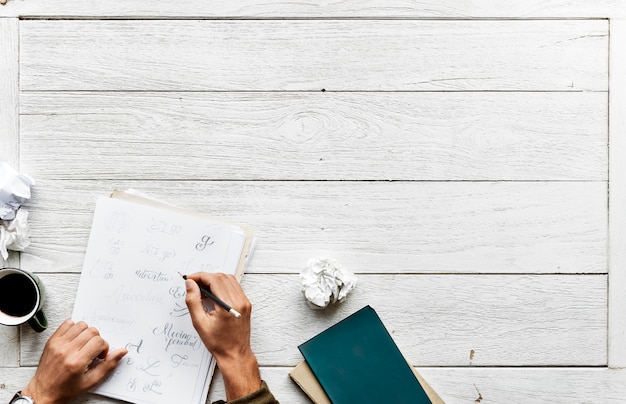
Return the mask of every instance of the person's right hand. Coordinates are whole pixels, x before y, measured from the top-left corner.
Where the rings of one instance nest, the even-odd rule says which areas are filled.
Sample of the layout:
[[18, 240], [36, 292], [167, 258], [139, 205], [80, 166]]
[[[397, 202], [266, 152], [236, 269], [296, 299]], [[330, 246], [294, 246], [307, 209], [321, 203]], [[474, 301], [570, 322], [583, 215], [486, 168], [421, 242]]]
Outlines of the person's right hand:
[[[191, 317], [193, 325], [207, 348], [212, 353], [223, 376], [228, 401], [244, 396], [259, 389], [261, 382], [257, 362], [250, 345], [250, 321], [252, 305], [234, 276], [220, 273], [203, 273], [188, 274], [186, 282], [186, 301]], [[213, 294], [224, 301], [241, 314], [241, 318], [236, 318], [216, 304], [215, 309], [209, 312], [205, 311], [198, 283], [210, 289]]]

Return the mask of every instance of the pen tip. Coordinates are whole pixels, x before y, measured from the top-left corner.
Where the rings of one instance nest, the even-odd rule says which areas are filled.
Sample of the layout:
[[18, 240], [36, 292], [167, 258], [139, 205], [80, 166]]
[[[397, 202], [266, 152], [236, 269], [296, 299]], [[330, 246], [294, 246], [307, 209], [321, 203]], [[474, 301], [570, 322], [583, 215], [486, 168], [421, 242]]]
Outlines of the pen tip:
[[187, 279], [186, 275], [183, 274], [179, 272], [178, 273], [182, 278], [186, 280]]

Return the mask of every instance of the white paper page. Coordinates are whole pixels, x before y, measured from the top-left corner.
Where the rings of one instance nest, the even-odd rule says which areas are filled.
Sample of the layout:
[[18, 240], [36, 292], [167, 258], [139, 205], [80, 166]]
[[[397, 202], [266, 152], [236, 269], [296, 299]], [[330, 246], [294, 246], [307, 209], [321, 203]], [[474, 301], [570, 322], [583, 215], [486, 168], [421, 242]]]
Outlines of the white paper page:
[[97, 204], [72, 318], [76, 321], [83, 320], [99, 329], [103, 338], [109, 342], [111, 349], [126, 346], [129, 350], [115, 372], [94, 392], [136, 403], [204, 403], [214, 366], [214, 362], [193, 327], [184, 301], [185, 291], [184, 281], [177, 272], [185, 274], [199, 271], [235, 273], [241, 250], [233, 251], [230, 241], [234, 237], [236, 246], [240, 245], [241, 228], [179, 213], [111, 198], [100, 198]]

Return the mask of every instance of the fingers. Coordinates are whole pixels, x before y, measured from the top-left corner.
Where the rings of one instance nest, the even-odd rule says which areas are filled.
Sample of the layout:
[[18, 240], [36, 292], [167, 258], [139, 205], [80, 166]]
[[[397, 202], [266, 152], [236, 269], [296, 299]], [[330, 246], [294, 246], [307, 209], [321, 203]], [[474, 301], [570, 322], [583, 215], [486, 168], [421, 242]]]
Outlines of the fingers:
[[216, 295], [220, 293], [219, 297], [222, 298], [234, 308], [239, 311], [242, 315], [246, 315], [250, 313], [251, 309], [251, 304], [236, 278], [231, 275], [225, 275], [223, 276], [218, 276], [214, 282], [214, 287]]
[[[90, 328], [83, 333], [76, 339], [84, 338], [88, 337], [89, 339], [78, 349], [83, 357], [90, 361], [97, 357], [103, 359], [108, 353], [109, 345], [99, 334], [96, 329]], [[94, 332], [90, 330], [95, 330], [95, 335]], [[80, 344], [78, 341], [76, 345]]]
[[109, 349], [109, 344], [101, 337], [99, 332], [96, 328], [88, 326], [85, 322], [81, 321], [74, 323], [70, 320], [66, 320], [57, 330], [55, 334], [59, 335], [63, 339], [58, 341], [64, 345], [63, 351], [76, 352], [79, 366], [89, 366], [96, 357], [102, 359], [107, 356]]
[[76, 323], [72, 324], [62, 336], [65, 340], [72, 341], [76, 339], [82, 332], [89, 328], [87, 324], [83, 321], [79, 321]]
[[50, 338], [55, 338], [62, 337], [74, 324], [74, 322], [70, 319], [66, 319], [57, 329], [52, 335]]
[[249, 302], [239, 283], [235, 277], [231, 275], [220, 273], [213, 273], [199, 272], [187, 276], [187, 278], [202, 284], [218, 297], [236, 309], [242, 308], [248, 305]]
[[87, 378], [87, 383], [94, 386], [107, 377], [118, 365], [121, 360], [128, 352], [128, 349], [122, 348], [113, 351], [109, 353], [104, 357], [89, 370], [86, 376]]
[[93, 339], [98, 340], [102, 340], [97, 329], [93, 327], [87, 327], [80, 332], [80, 334], [76, 335], [70, 344], [76, 350], [83, 350]]
[[186, 289], [186, 295], [185, 300], [189, 310], [193, 323], [195, 323], [201, 318], [205, 315], [204, 308], [201, 299], [200, 289], [195, 281], [189, 278], [185, 281]]

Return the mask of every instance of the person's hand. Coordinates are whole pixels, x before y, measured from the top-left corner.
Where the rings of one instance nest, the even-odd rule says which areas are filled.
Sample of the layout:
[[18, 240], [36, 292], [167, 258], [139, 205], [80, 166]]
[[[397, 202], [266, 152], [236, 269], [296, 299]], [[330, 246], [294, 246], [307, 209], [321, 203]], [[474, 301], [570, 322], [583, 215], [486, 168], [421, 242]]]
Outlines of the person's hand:
[[[212, 353], [223, 376], [228, 401], [244, 396], [259, 389], [261, 382], [257, 362], [250, 345], [250, 320], [252, 305], [241, 288], [235, 277], [231, 275], [202, 272], [188, 275], [186, 282], [186, 301], [191, 317], [193, 325], [207, 348]], [[214, 310], [206, 312], [202, 303], [200, 290], [197, 283], [201, 283], [205, 287], [210, 288], [211, 292], [240, 313], [242, 318], [236, 318], [216, 304]]]
[[105, 379], [115, 368], [123, 356], [128, 352], [125, 348], [109, 352], [109, 344], [100, 337], [98, 330], [81, 321], [76, 323], [68, 319], [60, 325], [47, 342], [43, 352], [36, 372], [26, 388], [22, 389], [22, 395], [31, 396], [37, 404], [49, 404], [64, 403], [69, 399], [79, 395], [94, 387]]
[[[187, 276], [186, 287], [187, 291], [186, 300], [193, 324], [206, 346], [217, 360], [241, 357], [249, 353], [250, 347], [250, 326], [251, 304], [234, 276], [225, 274], [207, 273], [196, 273]], [[197, 283], [201, 284], [219, 298], [241, 313], [241, 318], [236, 318], [215, 303], [215, 309], [209, 312], [205, 311], [201, 298], [201, 293]]]

